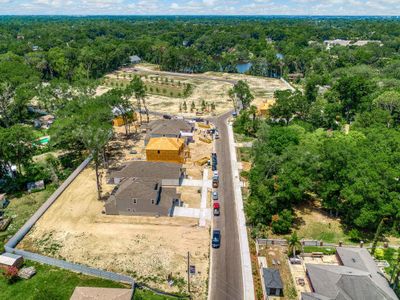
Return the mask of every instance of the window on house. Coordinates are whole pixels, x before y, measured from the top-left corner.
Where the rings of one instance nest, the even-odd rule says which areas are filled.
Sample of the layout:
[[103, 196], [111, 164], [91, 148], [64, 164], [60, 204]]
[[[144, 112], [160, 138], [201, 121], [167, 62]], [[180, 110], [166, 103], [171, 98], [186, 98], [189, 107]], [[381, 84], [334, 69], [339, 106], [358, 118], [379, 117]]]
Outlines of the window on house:
[[134, 205], [135, 204], [137, 204], [137, 199], [135, 197], [133, 200]]
[[154, 204], [155, 204], [155, 200], [153, 199], [151, 199], [151, 203]]
[[160, 150], [158, 150], [157, 153], [160, 154]]

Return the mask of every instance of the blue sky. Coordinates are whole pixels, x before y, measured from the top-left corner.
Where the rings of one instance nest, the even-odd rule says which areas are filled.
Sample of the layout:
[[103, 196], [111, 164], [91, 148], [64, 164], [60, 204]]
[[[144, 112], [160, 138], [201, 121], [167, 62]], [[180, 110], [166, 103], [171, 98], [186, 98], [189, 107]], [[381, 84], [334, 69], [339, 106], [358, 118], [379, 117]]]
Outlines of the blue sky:
[[127, 0], [0, 0], [0, 14], [56, 14], [79, 15], [100, 15], [104, 14], [125, 15], [230, 15], [400, 15], [400, 0], [240, 0]]

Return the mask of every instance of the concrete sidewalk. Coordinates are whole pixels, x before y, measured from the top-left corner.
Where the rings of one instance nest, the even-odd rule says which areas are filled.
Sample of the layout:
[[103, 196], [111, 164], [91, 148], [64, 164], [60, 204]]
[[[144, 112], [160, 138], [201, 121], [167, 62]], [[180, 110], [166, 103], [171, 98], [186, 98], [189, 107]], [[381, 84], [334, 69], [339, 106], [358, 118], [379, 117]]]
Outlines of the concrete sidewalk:
[[185, 179], [184, 178], [180, 186], [186, 186], [199, 187], [203, 187], [203, 183], [205, 182], [206, 186], [209, 188], [211, 188], [212, 184], [211, 180], [208, 180], [207, 177], [205, 179], [203, 176], [203, 180]]
[[241, 189], [241, 184], [239, 175], [237, 158], [236, 153], [233, 130], [232, 125], [228, 123], [228, 132], [231, 162], [235, 201], [237, 217], [237, 222], [239, 237], [240, 250], [241, 255], [242, 273], [243, 282], [244, 300], [255, 300], [253, 277], [252, 276], [252, 270], [249, 246], [244, 211], [242, 194]]
[[201, 193], [200, 215], [199, 226], [202, 227], [206, 226], [206, 212], [207, 206], [208, 190], [208, 186], [207, 184], [209, 180], [208, 179], [208, 168], [204, 168], [203, 173], [203, 177], [202, 184], [203, 182]]
[[203, 209], [196, 208], [176, 207], [174, 209], [174, 217], [182, 217], [195, 218], [200, 219], [202, 212], [203, 214], [203, 218], [205, 218], [207, 220], [211, 220], [211, 210], [210, 208], [202, 210]]

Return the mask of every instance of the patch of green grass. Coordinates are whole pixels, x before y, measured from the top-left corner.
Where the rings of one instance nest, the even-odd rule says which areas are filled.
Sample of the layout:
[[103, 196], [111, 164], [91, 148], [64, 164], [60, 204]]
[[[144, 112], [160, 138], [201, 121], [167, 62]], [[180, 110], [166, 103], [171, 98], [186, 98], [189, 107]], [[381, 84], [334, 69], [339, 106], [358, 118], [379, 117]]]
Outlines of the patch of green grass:
[[251, 153], [252, 149], [250, 148], [238, 148], [238, 150], [240, 157], [240, 161], [249, 162], [250, 162], [252, 157]]
[[166, 296], [162, 296], [154, 293], [148, 290], [142, 289], [138, 289], [138, 287], [135, 291], [134, 298], [134, 300], [176, 300], [177, 298], [170, 297]]
[[302, 237], [307, 239], [320, 240], [329, 243], [339, 243], [340, 240], [346, 243], [350, 243], [350, 239], [343, 231], [339, 225], [335, 223], [330, 226], [325, 223], [316, 222], [314, 223], [310, 223], [303, 227], [298, 230], [298, 234]]
[[235, 141], [239, 143], [244, 142], [253, 142], [255, 139], [252, 137], [247, 136], [242, 134], [235, 133]]
[[[129, 288], [129, 286], [120, 283], [80, 274], [30, 261], [26, 261], [25, 266], [33, 266], [37, 269], [37, 274], [27, 281], [22, 279], [12, 284], [8, 284], [4, 277], [0, 274], [0, 283], [1, 299], [26, 300], [39, 300], [46, 299], [69, 300], [76, 286], [115, 288]], [[151, 298], [141, 298], [144, 299], [153, 299]]]
[[321, 252], [326, 255], [332, 255], [336, 253], [336, 249], [333, 247], [327, 247], [309, 246], [304, 246], [303, 249], [304, 253]]
[[55, 190], [55, 186], [47, 186], [45, 190], [29, 194], [30, 193], [25, 193], [20, 196], [16, 197], [10, 197], [10, 202], [9, 206], [5, 210], [5, 215], [13, 218], [12, 222], [8, 227], [6, 231], [0, 233], [0, 248], [1, 250], [6, 241], [10, 237], [14, 235], [22, 226], [34, 213], [49, 197]]

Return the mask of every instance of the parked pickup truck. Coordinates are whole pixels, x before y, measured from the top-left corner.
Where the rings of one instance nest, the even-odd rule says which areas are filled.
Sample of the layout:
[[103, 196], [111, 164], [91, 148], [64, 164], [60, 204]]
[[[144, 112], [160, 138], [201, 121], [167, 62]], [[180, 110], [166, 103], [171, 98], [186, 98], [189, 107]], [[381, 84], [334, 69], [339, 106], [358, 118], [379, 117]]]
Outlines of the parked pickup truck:
[[212, 180], [212, 184], [213, 188], [218, 188], [219, 184], [219, 176], [213, 176]]
[[213, 215], [215, 216], [219, 216], [220, 214], [220, 204], [217, 202], [213, 204]]

